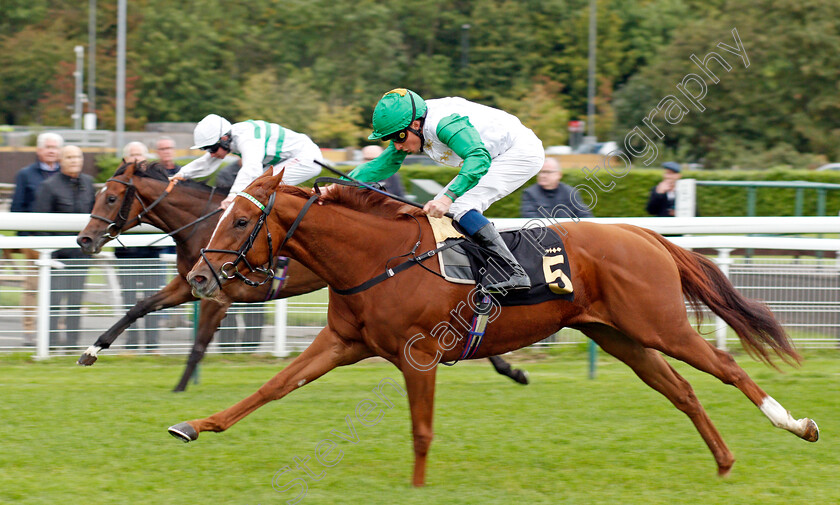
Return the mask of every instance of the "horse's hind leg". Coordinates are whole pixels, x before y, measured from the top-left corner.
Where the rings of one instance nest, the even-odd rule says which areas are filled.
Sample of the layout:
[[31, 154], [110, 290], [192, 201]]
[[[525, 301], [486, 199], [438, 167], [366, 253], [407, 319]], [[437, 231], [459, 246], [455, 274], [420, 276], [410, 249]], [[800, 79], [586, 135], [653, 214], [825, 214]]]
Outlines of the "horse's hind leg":
[[643, 347], [615, 329], [604, 326], [580, 328], [582, 332], [594, 340], [605, 351], [619, 359], [626, 364], [649, 386], [662, 394], [672, 402], [676, 408], [686, 414], [693, 423], [715, 458], [718, 468], [718, 475], [726, 476], [730, 471], [735, 459], [695, 395], [689, 383], [674, 370], [656, 350]]
[[510, 363], [509, 363], [500, 356], [489, 356], [488, 359], [490, 361], [497, 373], [503, 375], [520, 384], [525, 385], [529, 384], [529, 379], [527, 371], [519, 369], [513, 368]]
[[[699, 335], [686, 319], [683, 325], [675, 330], [671, 329], [667, 339], [660, 339], [654, 347], [669, 355], [716, 377], [724, 383], [734, 385], [752, 401], [770, 421], [775, 426], [791, 432], [809, 442], [816, 442], [819, 437], [819, 431], [815, 422], [808, 418], [794, 419], [788, 411], [759, 387], [735, 361], [729, 353], [717, 349]], [[666, 335], [665, 330], [659, 329], [658, 335]]]
[[173, 390], [173, 392], [181, 392], [185, 391], [188, 383], [195, 371], [198, 364], [202, 359], [221, 321], [225, 316], [230, 306], [230, 302], [218, 302], [212, 299], [202, 299], [200, 303], [199, 312], [199, 317], [198, 332], [180, 380]]

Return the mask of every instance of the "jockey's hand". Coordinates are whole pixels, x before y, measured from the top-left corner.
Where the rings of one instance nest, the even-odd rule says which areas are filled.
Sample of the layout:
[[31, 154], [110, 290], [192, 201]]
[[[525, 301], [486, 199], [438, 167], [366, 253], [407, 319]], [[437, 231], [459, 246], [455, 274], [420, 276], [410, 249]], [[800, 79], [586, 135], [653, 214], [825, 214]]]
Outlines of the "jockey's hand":
[[443, 196], [438, 199], [432, 200], [426, 203], [423, 209], [428, 215], [437, 218], [443, 217], [449, 210], [453, 202], [447, 196]]
[[224, 210], [226, 210], [232, 203], [236, 195], [235, 193], [230, 193], [225, 199], [220, 202], [220, 207]]
[[[329, 195], [335, 185], [334, 184], [330, 184], [330, 185], [319, 187], [321, 197], [317, 200], [318, 205], [323, 205], [323, 199], [327, 196]], [[312, 192], [312, 194], [315, 194], [315, 191], [313, 187]]]
[[182, 181], [186, 179], [182, 176], [176, 174], [170, 177], [169, 178], [170, 181]]

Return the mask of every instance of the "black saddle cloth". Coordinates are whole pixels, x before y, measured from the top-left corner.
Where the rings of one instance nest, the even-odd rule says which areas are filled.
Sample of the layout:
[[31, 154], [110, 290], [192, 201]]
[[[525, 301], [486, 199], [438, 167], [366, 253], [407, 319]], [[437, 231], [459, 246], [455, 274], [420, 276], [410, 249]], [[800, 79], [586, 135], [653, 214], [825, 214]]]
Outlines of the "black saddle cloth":
[[[574, 297], [569, 259], [560, 236], [551, 228], [539, 227], [502, 232], [500, 236], [525, 270], [531, 280], [531, 289], [527, 291], [509, 291], [503, 295], [493, 293], [494, 298], [501, 306], [529, 305], [557, 299], [573, 301]], [[446, 277], [477, 281], [484, 285], [505, 279], [509, 276], [509, 270], [504, 262], [497, 258], [487, 258], [484, 251], [475, 244], [463, 239], [447, 239], [446, 243], [452, 241], [461, 240], [460, 244], [444, 251], [444, 269]], [[501, 265], [501, 269], [493, 265]]]

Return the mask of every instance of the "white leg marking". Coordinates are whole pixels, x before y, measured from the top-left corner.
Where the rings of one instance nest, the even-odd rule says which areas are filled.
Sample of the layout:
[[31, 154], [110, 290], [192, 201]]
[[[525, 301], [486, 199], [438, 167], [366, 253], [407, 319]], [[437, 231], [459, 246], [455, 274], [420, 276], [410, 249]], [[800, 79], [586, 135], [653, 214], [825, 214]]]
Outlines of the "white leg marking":
[[803, 436], [808, 425], [808, 419], [803, 419], [795, 420], [785, 408], [769, 395], [763, 401], [760, 407], [761, 412], [769, 419], [774, 426], [785, 429], [799, 436]]
[[96, 357], [99, 350], [101, 350], [101, 347], [91, 345], [84, 353], [84, 354]]

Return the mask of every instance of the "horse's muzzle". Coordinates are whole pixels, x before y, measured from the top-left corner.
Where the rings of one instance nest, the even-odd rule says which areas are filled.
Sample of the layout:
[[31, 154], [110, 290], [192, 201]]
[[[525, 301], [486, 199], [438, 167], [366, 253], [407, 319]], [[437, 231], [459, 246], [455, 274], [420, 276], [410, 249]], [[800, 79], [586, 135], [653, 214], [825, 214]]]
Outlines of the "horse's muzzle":
[[80, 233], [77, 237], [76, 241], [83, 253], [88, 255], [92, 255], [100, 253], [102, 248], [106, 241], [103, 237], [97, 238], [93, 238], [86, 234]]
[[209, 272], [204, 272], [205, 268], [200, 268], [202, 269], [191, 271], [187, 276], [187, 280], [193, 289], [193, 294], [202, 298], [211, 298], [215, 296], [220, 287], [214, 276]]

